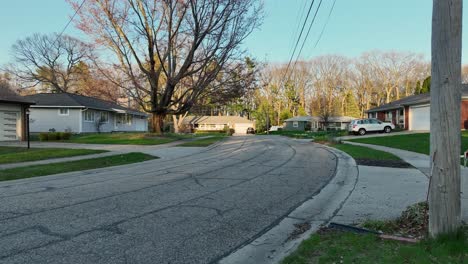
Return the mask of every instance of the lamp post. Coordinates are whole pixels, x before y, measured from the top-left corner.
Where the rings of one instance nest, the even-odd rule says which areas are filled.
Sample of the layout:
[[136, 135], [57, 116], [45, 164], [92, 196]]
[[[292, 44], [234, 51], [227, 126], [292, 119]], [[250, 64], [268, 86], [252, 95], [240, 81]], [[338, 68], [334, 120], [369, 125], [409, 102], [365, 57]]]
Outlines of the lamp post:
[[28, 107], [26, 110], [26, 125], [27, 141], [27, 149], [30, 149], [30, 117], [29, 119], [30, 111]]

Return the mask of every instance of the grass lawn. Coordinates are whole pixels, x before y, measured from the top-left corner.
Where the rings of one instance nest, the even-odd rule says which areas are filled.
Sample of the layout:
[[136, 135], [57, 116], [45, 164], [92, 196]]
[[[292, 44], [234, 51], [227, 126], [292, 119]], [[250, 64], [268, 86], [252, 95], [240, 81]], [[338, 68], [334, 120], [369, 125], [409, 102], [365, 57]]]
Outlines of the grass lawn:
[[156, 145], [168, 143], [182, 139], [191, 137], [190, 135], [170, 134], [169, 133], [162, 136], [160, 136], [148, 133], [102, 133], [100, 134], [89, 134], [73, 135], [71, 139], [63, 142], [77, 143], [94, 144], [124, 144], [147, 145]]
[[[400, 149], [416, 152], [424, 154], [429, 155], [430, 147], [430, 140], [429, 133], [419, 133], [417, 134], [400, 135], [381, 137], [356, 139], [350, 140], [350, 141], [368, 144], [379, 145]], [[468, 131], [462, 131], [462, 139], [461, 137], [462, 144], [461, 149], [462, 153], [468, 149]]]
[[332, 144], [334, 145], [330, 145], [330, 146], [338, 149], [344, 152], [345, 152], [351, 156], [355, 159], [359, 159], [380, 160], [401, 160], [400, 158], [390, 153], [369, 148], [365, 147], [352, 145], [348, 144]]
[[31, 166], [0, 170], [0, 181], [13, 180], [18, 179], [35, 177], [54, 174], [76, 171], [79, 171], [107, 167], [141, 162], [158, 158], [158, 157], [153, 156], [141, 153], [128, 153], [126, 154], [116, 155], [92, 159], [55, 163]]
[[467, 241], [468, 229], [460, 233], [457, 237], [445, 238], [441, 238], [437, 240], [427, 240], [414, 244], [407, 244], [395, 241], [383, 240], [373, 235], [366, 235], [330, 230], [322, 231], [315, 234], [303, 242], [295, 252], [282, 261], [283, 264], [316, 263], [387, 263], [391, 264], [398, 263], [468, 263], [468, 245]]
[[192, 141], [184, 143], [177, 146], [188, 147], [205, 147], [210, 145], [223, 139], [226, 136], [221, 136], [217, 135], [209, 138], [205, 138]]
[[5, 147], [1, 146], [0, 149], [0, 164], [14, 163], [21, 162], [33, 161], [57, 158], [69, 157], [83, 155], [95, 154], [104, 152], [108, 151], [100, 150], [76, 149], [50, 148], [33, 148], [29, 149], [22, 147]]

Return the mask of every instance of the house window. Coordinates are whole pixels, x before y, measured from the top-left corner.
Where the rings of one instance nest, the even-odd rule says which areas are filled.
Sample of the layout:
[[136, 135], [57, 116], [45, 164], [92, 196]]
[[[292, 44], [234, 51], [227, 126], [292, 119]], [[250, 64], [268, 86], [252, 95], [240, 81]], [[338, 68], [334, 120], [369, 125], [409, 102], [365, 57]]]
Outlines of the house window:
[[87, 122], [94, 122], [95, 120], [95, 118], [94, 111], [88, 110], [87, 109], [84, 113], [84, 120]]
[[373, 113], [369, 113], [368, 116], [370, 118], [376, 118], [376, 112], [371, 112]]
[[132, 115], [126, 114], [119, 114], [117, 117], [117, 123], [122, 124], [131, 125], [132, 123]]
[[298, 122], [296, 121], [293, 122], [293, 127], [297, 128], [298, 126]]
[[109, 113], [107, 112], [100, 112], [100, 122], [104, 123], [108, 123], [109, 121]]
[[59, 115], [62, 116], [68, 116], [69, 114], [69, 109], [67, 108], [59, 108]]

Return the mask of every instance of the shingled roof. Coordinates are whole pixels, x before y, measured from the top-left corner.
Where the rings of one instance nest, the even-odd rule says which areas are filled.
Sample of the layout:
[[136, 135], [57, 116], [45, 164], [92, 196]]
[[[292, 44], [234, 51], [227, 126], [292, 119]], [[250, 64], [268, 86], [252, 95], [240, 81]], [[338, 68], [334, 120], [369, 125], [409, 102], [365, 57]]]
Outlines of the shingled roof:
[[[407, 106], [415, 105], [424, 104], [430, 103], [430, 93], [425, 93], [423, 94], [413, 95], [385, 104], [379, 106], [368, 110], [365, 112], [375, 112], [391, 110], [398, 109]], [[468, 84], [463, 84], [462, 87], [462, 97], [468, 97]]]
[[5, 103], [13, 103], [30, 105], [34, 104], [34, 102], [24, 97], [20, 96], [10, 89], [4, 86], [0, 86], [0, 102]]
[[137, 110], [121, 106], [113, 102], [107, 101], [92, 97], [77, 94], [69, 93], [41, 93], [39, 94], [24, 96], [29, 100], [33, 101], [36, 103], [35, 107], [68, 107], [87, 108], [91, 109], [107, 111], [121, 113], [125, 113], [144, 116], [148, 115]]

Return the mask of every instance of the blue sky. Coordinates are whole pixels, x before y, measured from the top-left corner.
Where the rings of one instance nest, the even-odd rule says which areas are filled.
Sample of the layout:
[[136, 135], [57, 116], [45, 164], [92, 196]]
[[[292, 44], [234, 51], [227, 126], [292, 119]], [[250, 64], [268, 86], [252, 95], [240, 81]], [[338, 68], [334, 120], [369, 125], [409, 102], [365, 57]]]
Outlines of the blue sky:
[[[373, 50], [386, 50], [411, 51], [425, 54], [428, 60], [430, 56], [430, 45], [432, 0], [394, 0], [390, 1], [376, 0], [338, 0], [325, 32], [317, 48], [313, 48], [331, 7], [332, 0], [323, 0], [322, 7], [302, 53], [302, 58], [308, 58], [319, 55], [330, 54], [338, 54], [350, 56], [357, 56], [363, 52]], [[16, 39], [25, 37], [36, 32], [44, 33], [61, 31], [72, 14], [72, 10], [64, 0], [24, 0], [4, 2], [0, 11], [0, 25], [2, 25], [2, 37], [0, 43], [0, 66], [10, 60], [10, 48]], [[244, 44], [251, 56], [255, 57], [261, 61], [282, 62], [288, 61], [291, 53], [294, 36], [299, 24], [299, 18], [307, 0], [264, 0], [265, 10], [265, 19], [262, 26], [248, 37]], [[71, 25], [65, 33], [77, 36], [83, 35]], [[463, 32], [463, 42], [468, 44], [468, 27], [465, 26]], [[467, 49], [463, 49], [463, 62], [468, 64], [468, 56]], [[465, 19], [468, 14], [467, 7], [464, 11]]]

